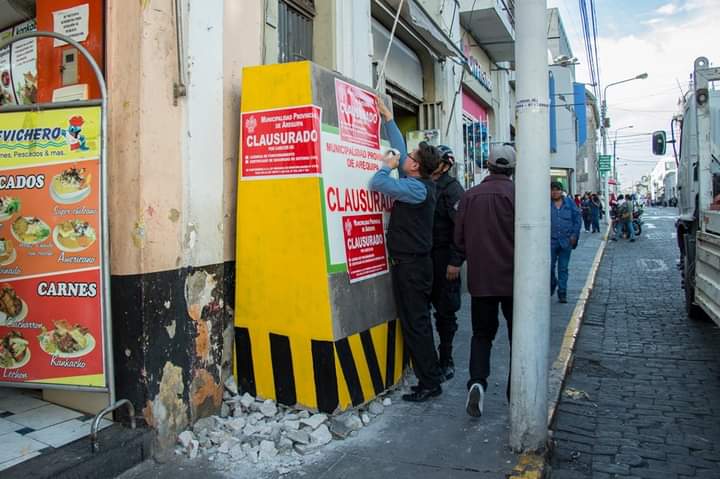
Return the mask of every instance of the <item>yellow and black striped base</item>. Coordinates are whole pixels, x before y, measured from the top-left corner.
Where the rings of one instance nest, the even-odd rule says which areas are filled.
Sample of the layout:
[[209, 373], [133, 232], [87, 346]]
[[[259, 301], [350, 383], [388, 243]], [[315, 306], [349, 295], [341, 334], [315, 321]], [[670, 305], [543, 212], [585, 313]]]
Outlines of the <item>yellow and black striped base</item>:
[[[334, 341], [309, 340], [301, 341], [269, 332], [265, 334], [254, 334], [246, 327], [235, 327], [236, 372], [240, 389], [255, 396], [275, 398], [279, 403], [291, 406], [298, 405], [328, 413], [360, 405], [372, 399], [395, 384], [399, 380], [408, 361], [408, 355], [403, 345], [399, 323], [393, 320], [357, 334]], [[314, 386], [314, 397], [298, 398], [298, 385], [311, 380]], [[268, 376], [272, 378], [272, 391], [258, 386], [258, 376]], [[301, 364], [293, 358], [306, 358]], [[309, 349], [309, 354], [305, 354], [301, 349]]]

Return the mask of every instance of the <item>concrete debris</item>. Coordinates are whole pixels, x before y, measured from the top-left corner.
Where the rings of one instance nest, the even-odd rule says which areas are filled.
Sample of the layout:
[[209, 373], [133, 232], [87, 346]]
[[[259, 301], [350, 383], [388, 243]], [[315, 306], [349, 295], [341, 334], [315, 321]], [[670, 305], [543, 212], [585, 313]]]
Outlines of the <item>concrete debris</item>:
[[324, 445], [328, 443], [332, 440], [332, 436], [327, 425], [323, 424], [310, 434], [313, 443], [320, 445]]
[[351, 431], [355, 431], [359, 430], [363, 427], [363, 423], [361, 419], [356, 415], [351, 415], [350, 417], [345, 420], [345, 424]]
[[266, 461], [271, 459], [277, 456], [278, 452], [275, 443], [272, 441], [265, 440], [260, 442], [259, 449], [259, 459], [262, 461]]
[[353, 437], [392, 404], [391, 398], [377, 399], [359, 410], [351, 410], [332, 416], [322, 413], [313, 413], [278, 404], [274, 401], [258, 399], [247, 393], [239, 395], [236, 381], [231, 375], [224, 383], [223, 401], [219, 415], [200, 419], [188, 430], [179, 435], [176, 453], [194, 458], [201, 454], [221, 467], [227, 468], [239, 461], [255, 464], [262, 468], [269, 468], [282, 476], [292, 472], [294, 466], [303, 464], [306, 460], [299, 457], [317, 451], [336, 439], [341, 440]]
[[384, 413], [384, 407], [382, 403], [378, 401], [373, 401], [369, 406], [368, 410], [370, 414], [372, 414], [376, 416]]
[[241, 397], [240, 402], [243, 408], [244, 408], [249, 411], [250, 406], [255, 402], [255, 398], [248, 393], [244, 393]]
[[300, 426], [300, 421], [298, 420], [289, 420], [285, 419], [282, 425], [283, 429], [287, 431], [294, 430], [299, 430]]
[[192, 439], [188, 448], [188, 454], [190, 459], [192, 459], [196, 458], [199, 452], [199, 443], [197, 440], [193, 439], [193, 441]]
[[224, 382], [224, 386], [228, 393], [229, 393], [234, 396], [236, 396], [240, 393], [238, 391], [238, 387], [234, 376], [230, 375]]
[[299, 423], [306, 425], [310, 427], [314, 430], [316, 429], [326, 421], [327, 421], [327, 415], [322, 413], [318, 413], [320, 414], [315, 414], [310, 417], [301, 419]]
[[193, 431], [196, 435], [200, 435], [204, 433], [206, 434], [208, 430], [212, 430], [216, 425], [215, 418], [211, 416], [212, 417], [205, 417], [198, 420], [193, 426]]
[[259, 410], [264, 416], [269, 418], [275, 416], [277, 413], [277, 408], [274, 401], [268, 399], [268, 400], [264, 401], [260, 407]]
[[186, 450], [190, 445], [191, 441], [195, 439], [195, 438], [194, 434], [190, 431], [183, 431], [178, 437], [178, 441]]
[[341, 421], [336, 418], [332, 418], [328, 423], [329, 425], [329, 429], [333, 436], [339, 439], [345, 439], [351, 434], [352, 430], [345, 422]]
[[310, 443], [311, 439], [310, 434], [304, 431], [299, 430], [297, 431], [286, 431], [286, 437], [293, 441], [293, 442], [305, 445]]

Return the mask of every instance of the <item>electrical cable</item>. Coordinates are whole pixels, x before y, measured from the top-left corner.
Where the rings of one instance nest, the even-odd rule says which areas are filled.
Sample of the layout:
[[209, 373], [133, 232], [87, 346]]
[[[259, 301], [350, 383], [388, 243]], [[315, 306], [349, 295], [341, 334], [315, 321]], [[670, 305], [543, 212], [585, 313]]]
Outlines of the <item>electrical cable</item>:
[[384, 84], [385, 75], [385, 71], [387, 62], [394, 38], [395, 33], [399, 20], [404, 2], [404, 0], [400, 0], [400, 1], [394, 20], [390, 34], [388, 45], [385, 53], [383, 59], [381, 70], [378, 76], [376, 87], [377, 88], [382, 84]]

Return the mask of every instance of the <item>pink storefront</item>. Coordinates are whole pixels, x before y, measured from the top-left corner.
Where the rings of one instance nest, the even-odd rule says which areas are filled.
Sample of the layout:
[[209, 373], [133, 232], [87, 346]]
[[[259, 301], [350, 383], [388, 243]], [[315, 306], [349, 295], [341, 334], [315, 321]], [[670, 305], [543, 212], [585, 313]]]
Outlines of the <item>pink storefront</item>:
[[483, 170], [489, 154], [489, 145], [488, 112], [487, 107], [477, 100], [467, 91], [463, 87], [462, 94], [463, 120], [464, 154], [465, 168], [466, 173], [465, 182], [465, 188], [475, 185], [475, 171], [478, 169]]

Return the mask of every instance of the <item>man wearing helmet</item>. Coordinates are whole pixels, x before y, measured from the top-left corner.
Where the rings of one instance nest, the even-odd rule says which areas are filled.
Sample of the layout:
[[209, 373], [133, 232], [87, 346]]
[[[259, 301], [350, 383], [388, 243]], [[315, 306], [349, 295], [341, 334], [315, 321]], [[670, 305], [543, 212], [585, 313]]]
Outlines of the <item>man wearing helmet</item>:
[[464, 190], [456, 178], [450, 175], [449, 171], [454, 165], [455, 160], [453, 151], [445, 145], [439, 145], [438, 149], [441, 157], [440, 164], [432, 176], [437, 188], [437, 200], [434, 217], [432, 258], [433, 262], [433, 283], [431, 297], [432, 304], [435, 310], [436, 327], [440, 341], [438, 348], [440, 365], [445, 379], [451, 379], [454, 375], [454, 364], [452, 356], [452, 345], [457, 327], [456, 312], [461, 308], [460, 278], [448, 279], [447, 274], [448, 265], [463, 260], [454, 245], [453, 237], [455, 224], [455, 217], [460, 200]]

